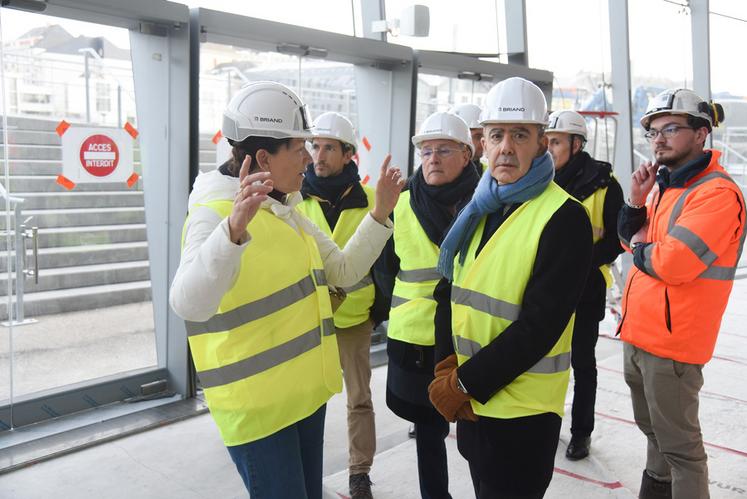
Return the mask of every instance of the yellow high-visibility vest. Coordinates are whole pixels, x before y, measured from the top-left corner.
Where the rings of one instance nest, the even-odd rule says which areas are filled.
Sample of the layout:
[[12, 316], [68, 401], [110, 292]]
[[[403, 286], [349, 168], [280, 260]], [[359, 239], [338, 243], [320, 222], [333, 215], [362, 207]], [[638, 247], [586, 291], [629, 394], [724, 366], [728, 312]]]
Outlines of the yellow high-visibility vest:
[[436, 269], [440, 250], [427, 236], [410, 205], [410, 192], [406, 191], [401, 194], [394, 211], [395, 226], [394, 231], [394, 241], [395, 251], [400, 260], [400, 270], [395, 279], [388, 328], [388, 337], [412, 344], [432, 347], [435, 343], [435, 328], [434, 323], [436, 304], [433, 293], [438, 282], [442, 277]]
[[[298, 232], [268, 210], [260, 209], [247, 227], [252, 239], [242, 255], [239, 273], [232, 287], [223, 297], [215, 316], [204, 322], [186, 322], [189, 345], [209, 409], [227, 446], [234, 446], [264, 438], [312, 414], [342, 388], [341, 370], [329, 296], [322, 261], [315, 240], [303, 231]], [[231, 213], [233, 200], [221, 200], [202, 204], [224, 217]]]
[[[597, 190], [592, 194], [581, 202], [586, 208], [590, 218], [593, 234], [593, 242], [595, 243], [604, 237], [605, 231], [604, 221], [603, 217], [604, 213], [604, 204], [608, 188], [608, 186]], [[612, 287], [613, 279], [611, 270], [609, 265], [605, 264], [598, 267], [604, 278], [607, 288]]]
[[[519, 317], [525, 289], [534, 265], [540, 237], [548, 221], [570, 196], [552, 181], [542, 194], [518, 207], [503, 223], [491, 237], [475, 259], [475, 253], [482, 237], [486, 221], [484, 216], [471, 240], [464, 264], [459, 265], [459, 256], [455, 260], [455, 265], [451, 299], [452, 309], [452, 331], [458, 363], [462, 364], [495, 339]], [[575, 314], [570, 319], [560, 338], [548, 353], [534, 366], [499, 391], [484, 405], [472, 399], [471, 406], [477, 415], [505, 419], [552, 412], [562, 416], [571, 363], [571, 343]]]
[[[346, 209], [342, 210], [333, 232], [331, 230], [317, 199], [309, 197], [297, 206], [298, 210], [305, 215], [335, 242], [340, 248], [344, 248], [348, 241], [353, 235], [363, 219], [375, 205], [375, 192], [373, 188], [366, 186], [362, 186], [368, 200], [368, 207]], [[344, 289], [347, 296], [339, 308], [335, 311], [334, 318], [335, 327], [348, 328], [362, 323], [368, 320], [375, 296], [373, 281], [369, 272], [361, 281], [354, 285]]]

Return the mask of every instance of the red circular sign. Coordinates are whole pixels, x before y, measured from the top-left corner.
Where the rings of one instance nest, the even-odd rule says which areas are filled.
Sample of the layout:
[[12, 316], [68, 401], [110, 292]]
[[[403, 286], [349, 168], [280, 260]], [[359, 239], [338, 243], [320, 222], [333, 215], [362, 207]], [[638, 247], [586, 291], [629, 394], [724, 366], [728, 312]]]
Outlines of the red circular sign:
[[80, 150], [80, 160], [81, 164], [86, 171], [91, 174], [98, 177], [104, 177], [110, 175], [117, 167], [119, 160], [119, 151], [115, 142], [108, 136], [101, 134], [96, 134], [90, 136], [83, 141]]

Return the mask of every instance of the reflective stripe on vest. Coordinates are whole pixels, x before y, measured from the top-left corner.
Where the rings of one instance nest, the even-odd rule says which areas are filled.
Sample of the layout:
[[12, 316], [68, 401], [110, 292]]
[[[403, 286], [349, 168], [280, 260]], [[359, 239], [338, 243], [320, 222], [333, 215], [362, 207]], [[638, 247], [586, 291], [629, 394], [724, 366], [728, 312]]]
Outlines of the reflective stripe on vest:
[[[571, 365], [571, 352], [564, 352], [554, 356], [544, 357], [525, 372], [531, 373], [546, 374], [559, 373], [568, 370]], [[479, 352], [482, 348], [478, 342], [459, 336], [454, 336], [455, 351], [460, 355], [470, 358]]]
[[[489, 344], [519, 318], [525, 289], [533, 269], [540, 237], [547, 223], [558, 209], [571, 197], [553, 182], [543, 193], [518, 207], [488, 240], [476, 258], [475, 253], [482, 238], [486, 219], [482, 219], [470, 243], [464, 266], [455, 258], [454, 282], [452, 286], [452, 323], [453, 339], [459, 365], [463, 364]], [[471, 401], [474, 412], [479, 415], [505, 419], [550, 412], [554, 412], [562, 416], [570, 369], [570, 349], [575, 313], [569, 320], [558, 341], [537, 363], [500, 390], [485, 404]]]
[[[596, 243], [603, 238], [605, 233], [604, 220], [604, 204], [608, 190], [608, 186], [597, 190], [581, 202], [586, 208], [589, 214], [592, 227], [593, 242]], [[605, 264], [598, 267], [605, 281], [607, 289], [611, 287], [613, 283], [613, 279], [610, 266]]]
[[[718, 171], [707, 174], [686, 188], [677, 200], [672, 209], [668, 223], [668, 234], [684, 243], [693, 253], [697, 255], [708, 268], [700, 274], [698, 278], [730, 281], [734, 279], [747, 234], [747, 230], [743, 231], [740, 241], [734, 266], [723, 266], [711, 265], [718, 258], [701, 238], [685, 227], [677, 226], [676, 222], [680, 215], [687, 197], [697, 187], [711, 180], [720, 178], [736, 184], [730, 176]], [[651, 251], [646, 256], [646, 261], [650, 263]], [[655, 273], [651, 273], [652, 277], [657, 277]], [[645, 268], [649, 269], [650, 264]]]
[[436, 268], [427, 268], [425, 269], [400, 270], [397, 277], [400, 281], [410, 283], [420, 283], [435, 280], [440, 280], [442, 276], [441, 275]]
[[387, 331], [388, 337], [411, 344], [430, 346], [435, 345], [435, 328], [434, 324], [436, 307], [433, 293], [438, 282], [442, 276], [436, 271], [439, 249], [427, 236], [410, 205], [410, 192], [406, 191], [401, 194], [394, 211], [394, 245], [395, 251], [400, 260], [400, 270], [396, 277], [392, 295], [391, 311]]
[[[375, 202], [375, 191], [371, 187], [362, 186], [368, 201], [368, 207], [343, 209], [332, 232], [318, 200], [311, 196], [297, 206], [298, 211], [304, 214], [337, 244], [339, 248], [343, 249]], [[375, 292], [373, 280], [369, 274], [353, 286], [343, 288], [347, 296], [334, 314], [335, 325], [340, 328], [351, 327], [362, 323], [369, 319], [371, 308], [374, 302]]]
[[[266, 437], [308, 416], [342, 388], [341, 372], [327, 285], [321, 258], [314, 239], [302, 231], [297, 231], [268, 210], [260, 209], [247, 227], [252, 239], [242, 254], [239, 272], [233, 285], [224, 295], [216, 314], [206, 322], [187, 322], [190, 348], [208, 406], [226, 446], [239, 445]], [[224, 217], [231, 213], [232, 201], [223, 200], [202, 204]]]
[[260, 373], [289, 361], [314, 348], [321, 345], [322, 336], [334, 334], [335, 329], [332, 319], [324, 319], [322, 327], [317, 327], [287, 342], [235, 363], [216, 368], [199, 372], [199, 378], [203, 388], [210, 388], [231, 383]]

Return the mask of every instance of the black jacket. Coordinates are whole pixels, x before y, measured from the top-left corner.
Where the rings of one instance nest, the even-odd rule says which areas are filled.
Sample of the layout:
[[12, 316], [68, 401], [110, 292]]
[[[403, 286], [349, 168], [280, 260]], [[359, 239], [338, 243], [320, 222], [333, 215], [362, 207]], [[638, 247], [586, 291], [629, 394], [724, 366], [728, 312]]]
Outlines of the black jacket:
[[619, 241], [617, 228], [618, 214], [624, 203], [624, 198], [621, 186], [612, 175], [612, 167], [609, 163], [596, 160], [583, 150], [573, 157], [565, 167], [573, 174], [568, 178], [556, 177], [556, 182], [579, 201], [583, 201], [600, 189], [607, 187], [603, 210], [603, 220], [605, 231], [603, 237], [593, 245], [592, 258], [592, 265], [584, 291], [579, 302], [579, 308], [596, 315], [599, 321], [603, 319], [606, 305], [606, 284], [599, 268], [601, 265], [610, 264], [624, 251]]
[[[387, 343], [388, 365], [386, 401], [389, 408], [397, 415], [412, 422], [425, 423], [435, 420], [442, 420], [442, 416], [433, 408], [428, 398], [427, 387], [434, 378], [435, 358], [435, 347], [421, 346], [388, 338]], [[390, 305], [395, 278], [400, 269], [400, 260], [395, 250], [394, 236], [388, 241], [381, 255], [375, 264], [373, 273]], [[471, 193], [458, 203], [455, 209], [455, 214], [471, 199]]]

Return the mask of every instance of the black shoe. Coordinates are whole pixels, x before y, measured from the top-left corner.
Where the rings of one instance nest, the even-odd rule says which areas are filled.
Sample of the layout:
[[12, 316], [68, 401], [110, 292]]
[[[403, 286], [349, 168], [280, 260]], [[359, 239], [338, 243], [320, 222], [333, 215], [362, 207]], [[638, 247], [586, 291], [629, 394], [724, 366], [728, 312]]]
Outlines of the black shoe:
[[586, 458], [589, 454], [591, 441], [590, 437], [579, 437], [573, 436], [568, 446], [565, 454], [567, 459], [575, 461]]
[[373, 499], [371, 488], [372, 483], [367, 473], [360, 473], [358, 474], [353, 474], [349, 476], [349, 491], [351, 495], [351, 499]]
[[415, 438], [416, 436], [416, 432], [414, 424], [411, 424], [408, 431], [408, 437], [411, 438]]
[[639, 495], [639, 499], [672, 499], [672, 487], [671, 482], [666, 482], [657, 480], [650, 476], [646, 470], [644, 470]]

